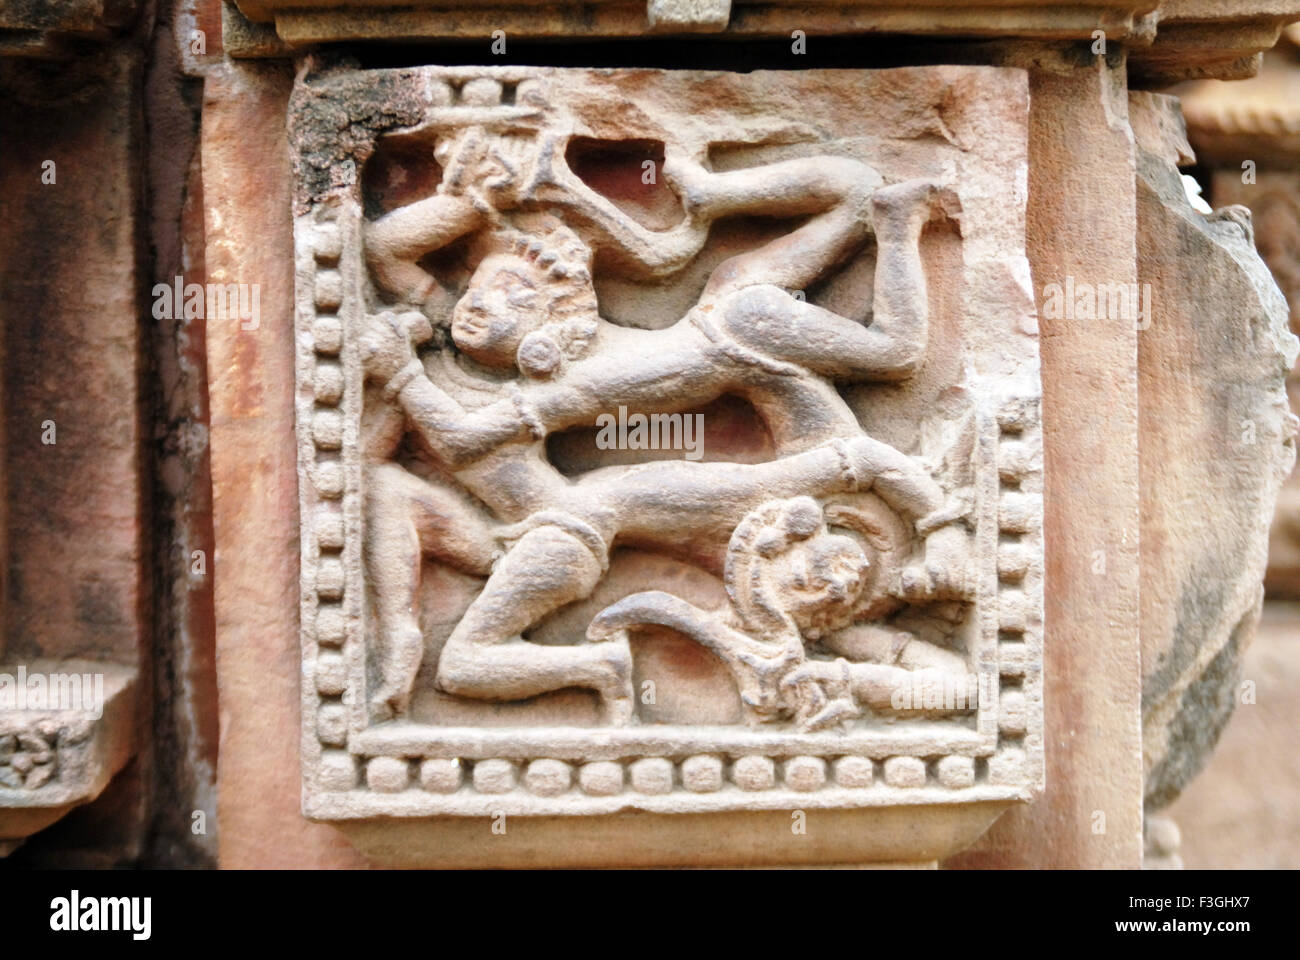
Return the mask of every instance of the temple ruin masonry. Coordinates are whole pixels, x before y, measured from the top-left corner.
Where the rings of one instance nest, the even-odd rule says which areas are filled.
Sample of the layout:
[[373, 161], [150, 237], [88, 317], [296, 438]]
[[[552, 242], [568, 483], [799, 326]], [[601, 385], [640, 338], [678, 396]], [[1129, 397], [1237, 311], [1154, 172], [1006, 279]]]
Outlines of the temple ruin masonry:
[[[1283, 740], [1299, 670], [1288, 600], [1300, 595], [1296, 390], [1298, 0], [1105, 0], [948, 4], [626, 0], [489, 7], [450, 0], [68, 0], [0, 7], [0, 675], [101, 676], [100, 712], [0, 706], [0, 855], [16, 866], [376, 867], [915, 866], [956, 869], [1205, 866], [1213, 813], [1194, 785], [1241, 768], [1230, 719]], [[1296, 836], [1294, 747], [1259, 789], [1291, 813], [1260, 813], [1275, 836]], [[1298, 840], [1257, 855], [1300, 858]]]

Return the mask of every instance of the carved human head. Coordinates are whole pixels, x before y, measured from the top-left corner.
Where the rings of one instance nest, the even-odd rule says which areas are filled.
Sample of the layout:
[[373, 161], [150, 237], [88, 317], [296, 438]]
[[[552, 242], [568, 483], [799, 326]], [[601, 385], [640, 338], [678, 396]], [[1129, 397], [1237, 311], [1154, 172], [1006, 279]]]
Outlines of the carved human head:
[[590, 272], [590, 251], [574, 233], [552, 219], [538, 235], [505, 230], [497, 237], [492, 251], [480, 262], [452, 315], [451, 333], [456, 347], [486, 365], [503, 367], [516, 366], [529, 377], [553, 377], [565, 360], [584, 354], [597, 330], [597, 305]]
[[810, 640], [850, 623], [867, 578], [870, 561], [856, 539], [828, 531], [821, 506], [814, 498], [804, 496], [770, 503], [750, 514], [738, 527], [729, 550], [739, 559], [740, 554], [750, 554], [761, 568], [757, 577], [741, 575], [739, 565], [732, 565], [732, 588], [740, 595], [752, 584], [760, 592], [748, 602], [783, 612]]
[[807, 637], [814, 638], [827, 631], [846, 625], [851, 621], [855, 605], [861, 592], [869, 562], [858, 543], [850, 537], [822, 531], [806, 539], [792, 544], [784, 556], [778, 575], [785, 608]]

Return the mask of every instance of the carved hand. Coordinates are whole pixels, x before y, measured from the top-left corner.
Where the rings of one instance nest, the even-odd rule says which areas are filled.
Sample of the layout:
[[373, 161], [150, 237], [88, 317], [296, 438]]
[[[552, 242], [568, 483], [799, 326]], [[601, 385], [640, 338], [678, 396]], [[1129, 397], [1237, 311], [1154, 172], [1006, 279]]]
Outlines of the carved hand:
[[834, 661], [806, 660], [782, 679], [782, 687], [799, 701], [795, 716], [802, 730], [810, 732], [832, 726], [861, 714], [852, 692], [852, 682], [847, 661], [841, 658]]
[[924, 562], [906, 567], [900, 571], [893, 595], [910, 602], [929, 602], [941, 600], [966, 600], [974, 597], [974, 586], [969, 551], [969, 539], [964, 529], [958, 524], [948, 524], [932, 532], [926, 539]]
[[489, 134], [474, 130], [453, 141], [445, 141], [440, 147], [446, 171], [438, 192], [471, 199], [482, 214], [492, 220], [498, 212], [517, 206], [520, 200], [519, 194], [537, 146], [530, 139]]
[[519, 195], [537, 147], [533, 141], [522, 137], [498, 137], [491, 138], [486, 156], [478, 172], [479, 182], [484, 189], [489, 192], [497, 209], [508, 209], [517, 205], [521, 199]]
[[396, 313], [391, 310], [367, 317], [365, 329], [360, 339], [360, 354], [364, 370], [369, 377], [383, 381], [389, 380], [411, 361], [416, 359], [414, 345], [427, 341], [432, 335], [432, 328], [427, 318], [419, 312]]
[[688, 218], [693, 220], [702, 218], [706, 203], [706, 197], [703, 184], [709, 173], [702, 165], [690, 158], [675, 156], [666, 156], [662, 164], [662, 174], [664, 179], [677, 195]]
[[805, 660], [783, 677], [781, 683], [781, 687], [792, 690], [805, 683], [816, 683], [827, 693], [834, 697], [845, 696], [848, 692], [848, 676], [840, 659], [832, 661], [824, 660]]

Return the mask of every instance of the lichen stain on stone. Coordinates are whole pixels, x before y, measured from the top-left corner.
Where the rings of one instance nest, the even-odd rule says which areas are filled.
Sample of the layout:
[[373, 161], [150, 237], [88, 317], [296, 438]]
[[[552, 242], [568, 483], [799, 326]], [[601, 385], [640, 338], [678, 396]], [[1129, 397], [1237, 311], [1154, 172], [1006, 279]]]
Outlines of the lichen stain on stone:
[[1254, 607], [1237, 623], [1224, 647], [1182, 694], [1180, 707], [1170, 727], [1168, 748], [1164, 757], [1147, 778], [1144, 801], [1147, 810], [1159, 810], [1172, 802], [1208, 761], [1235, 708], [1235, 695], [1241, 676], [1241, 651], [1243, 637], [1251, 634], [1258, 609]]
[[424, 117], [423, 83], [415, 70], [392, 70], [335, 75], [327, 74], [296, 86], [289, 105], [290, 140], [298, 145], [294, 157], [296, 191], [294, 199], [294, 215], [302, 215], [313, 205], [353, 190], [358, 178], [358, 169], [372, 153], [378, 137], [392, 128], [415, 125]]

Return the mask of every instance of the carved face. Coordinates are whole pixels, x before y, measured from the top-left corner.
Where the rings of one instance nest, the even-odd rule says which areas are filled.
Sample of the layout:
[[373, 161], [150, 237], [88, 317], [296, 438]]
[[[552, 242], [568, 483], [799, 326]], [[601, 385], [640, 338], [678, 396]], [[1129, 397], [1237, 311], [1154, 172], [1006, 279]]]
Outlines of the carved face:
[[520, 343], [525, 336], [542, 325], [547, 320], [547, 299], [533, 272], [525, 262], [513, 256], [485, 259], [473, 276], [465, 293], [454, 309], [451, 327], [452, 338], [458, 348], [478, 361], [491, 366], [509, 366], [513, 364]]
[[786, 608], [802, 630], [825, 628], [829, 623], [849, 617], [864, 584], [869, 561], [859, 545], [852, 538], [831, 534], [820, 534], [795, 546], [784, 558], [781, 588]]

